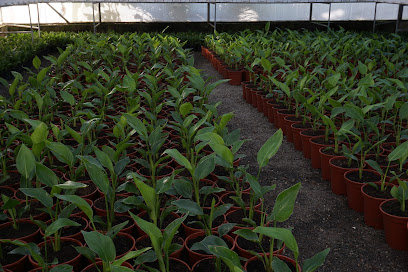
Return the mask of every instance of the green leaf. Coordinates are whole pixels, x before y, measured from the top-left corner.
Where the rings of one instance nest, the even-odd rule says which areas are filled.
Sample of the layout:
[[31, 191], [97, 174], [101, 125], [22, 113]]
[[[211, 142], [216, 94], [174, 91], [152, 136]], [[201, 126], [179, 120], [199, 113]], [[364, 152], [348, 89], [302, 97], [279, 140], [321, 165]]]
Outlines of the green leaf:
[[96, 165], [85, 158], [84, 157], [80, 157], [85, 166], [90, 177], [93, 182], [103, 193], [107, 194], [110, 187], [110, 183], [108, 178], [105, 172], [102, 170]]
[[233, 233], [241, 237], [242, 237], [247, 240], [255, 242], [258, 242], [259, 240], [259, 238], [257, 234], [253, 231], [249, 229], [240, 229], [236, 231]]
[[34, 155], [30, 149], [24, 144], [22, 144], [16, 159], [16, 163], [17, 169], [22, 176], [28, 180], [30, 176], [32, 171], [34, 171], [36, 166], [35, 162], [36, 162]]
[[111, 158], [105, 153], [95, 146], [93, 148], [94, 152], [98, 159], [101, 164], [108, 169], [112, 173], [114, 173], [114, 167]]
[[176, 206], [181, 210], [189, 212], [189, 214], [193, 216], [196, 215], [203, 215], [204, 213], [202, 209], [197, 203], [187, 199], [181, 199], [173, 201], [172, 200], [172, 204]]
[[208, 245], [208, 250], [214, 255], [220, 258], [226, 263], [230, 270], [235, 272], [239, 271], [243, 271], [240, 259], [237, 253], [223, 246], [216, 246]]
[[38, 70], [39, 69], [41, 65], [41, 61], [39, 57], [37, 56], [36, 55], [32, 62], [34, 67]]
[[292, 271], [284, 261], [279, 259], [278, 257], [274, 257], [272, 261], [272, 268], [274, 271], [285, 272], [290, 272]]
[[399, 110], [399, 117], [401, 120], [406, 119], [408, 119], [408, 102], [405, 102], [401, 107]]
[[51, 210], [51, 209], [53, 205], [53, 200], [52, 198], [44, 189], [40, 188], [20, 188], [20, 192], [21, 191], [26, 195], [34, 198], [41, 202], [47, 209]]
[[314, 271], [323, 264], [326, 258], [330, 251], [330, 248], [328, 248], [316, 254], [312, 257], [311, 258], [304, 261], [302, 270], [305, 272], [312, 272]]
[[347, 115], [353, 119], [357, 121], [362, 122], [364, 121], [364, 114], [361, 108], [352, 104], [349, 103], [349, 104], [344, 105], [344, 108]]
[[176, 219], [169, 224], [165, 229], [163, 235], [163, 243], [164, 241], [163, 248], [164, 252], [168, 252], [169, 249], [172, 243], [174, 236], [178, 230], [180, 226], [184, 221], [187, 217], [188, 216], [187, 214], [182, 217], [177, 219]]
[[190, 163], [187, 158], [180, 153], [177, 149], [167, 149], [162, 153], [170, 155], [173, 159], [175, 159], [177, 163], [186, 168], [190, 171], [192, 171], [192, 167]]
[[180, 107], [180, 113], [182, 117], [184, 117], [188, 114], [189, 114], [192, 109], [193, 109], [193, 105], [189, 102], [185, 102], [187, 103], [183, 103]]
[[214, 143], [210, 143], [210, 146], [214, 152], [229, 164], [229, 167], [232, 167], [234, 157], [231, 150], [223, 144]]
[[36, 176], [40, 182], [44, 184], [49, 187], [54, 187], [52, 186], [57, 185], [59, 180], [55, 173], [52, 170], [40, 163], [36, 163]]
[[129, 213], [139, 227], [150, 237], [152, 244], [153, 247], [156, 253], [161, 252], [161, 248], [163, 240], [163, 236], [162, 233], [158, 227], [152, 223], [146, 221], [130, 212]]
[[408, 141], [405, 142], [401, 144], [392, 151], [388, 156], [388, 161], [392, 162], [393, 161], [399, 160], [400, 158], [405, 157], [408, 155]]
[[34, 145], [42, 142], [46, 140], [48, 135], [48, 129], [46, 124], [42, 122], [35, 128], [35, 129], [33, 133], [31, 135], [31, 139]]
[[89, 185], [79, 182], [67, 181], [63, 183], [55, 185], [55, 187], [66, 190], [70, 190], [82, 188], [85, 188]]
[[83, 139], [80, 133], [79, 133], [73, 129], [68, 126], [65, 126], [65, 130], [80, 144], [84, 143], [83, 142]]
[[90, 249], [97, 254], [100, 259], [105, 262], [112, 262], [115, 260], [116, 256], [116, 251], [115, 246], [111, 238], [96, 231], [90, 232], [81, 231], [84, 237], [85, 241]]
[[73, 270], [73, 266], [66, 264], [61, 264], [63, 265], [58, 265], [52, 268], [51, 268], [49, 272], [72, 272]]
[[157, 198], [156, 194], [155, 189], [151, 187], [145, 183], [141, 181], [132, 173], [133, 178], [135, 183], [141, 194], [146, 204], [149, 209], [149, 214], [151, 218], [157, 218], [157, 213], [156, 215], [157, 209]]
[[74, 106], [76, 101], [73, 95], [69, 93], [66, 91], [63, 90], [61, 91], [60, 92], [61, 97], [65, 100], [64, 101], [68, 103], [72, 106]]
[[74, 161], [74, 157], [70, 149], [65, 145], [61, 143], [57, 142], [47, 142], [46, 147], [50, 149], [60, 162], [62, 162], [66, 164], [71, 168], [73, 167]]
[[81, 226], [80, 224], [76, 222], [66, 218], [60, 218], [50, 224], [45, 230], [44, 235], [46, 237], [48, 237], [52, 235], [62, 228], [69, 226]]
[[[129, 252], [119, 259], [115, 260], [112, 264], [113, 265], [118, 265], [118, 266], [122, 265], [122, 263], [126, 261], [137, 257], [147, 251], [151, 249], [150, 247], [148, 247], [135, 251], [131, 251]], [[132, 269], [131, 271], [133, 271]]]
[[253, 231], [275, 239], [277, 239], [283, 241], [289, 249], [293, 252], [296, 260], [299, 254], [299, 251], [297, 243], [292, 233], [289, 229], [282, 228], [266, 227], [256, 227]]
[[[16, 199], [11, 198], [6, 196], [7, 195], [1, 194], [2, 199], [3, 203], [3, 206], [2, 204], [1, 209], [6, 210], [12, 209], [16, 207], [21, 202]], [[7, 219], [7, 216], [6, 217]]]
[[137, 85], [135, 80], [130, 76], [129, 75], [125, 75], [123, 79], [123, 86], [127, 88], [129, 93], [131, 93], [136, 90]]
[[279, 149], [279, 148], [282, 143], [283, 137], [283, 133], [281, 129], [278, 129], [274, 134], [274, 135], [269, 138], [260, 149], [257, 154], [257, 159], [259, 167], [261, 168], [267, 165], [270, 159], [271, 158], [276, 154]]
[[178, 194], [185, 198], [191, 198], [193, 191], [192, 181], [188, 179], [178, 179], [173, 183], [176, 190]]
[[212, 235], [208, 236], [204, 236], [204, 239], [201, 241], [194, 244], [193, 245], [190, 249], [194, 251], [202, 250], [208, 254], [211, 254], [211, 252], [208, 247], [211, 246], [219, 246], [223, 247], [228, 248], [228, 246], [224, 240], [217, 236]]
[[218, 232], [220, 237], [221, 235], [221, 237], [225, 235], [226, 234], [227, 234], [232, 230], [235, 225], [236, 227], [236, 223], [225, 223], [220, 226], [219, 225]]
[[298, 183], [285, 190], [279, 194], [275, 202], [274, 207], [272, 212], [272, 216], [273, 220], [279, 222], [283, 222], [285, 221], [292, 215], [297, 195], [300, 189], [302, 183]]
[[37, 82], [40, 84], [43, 80], [47, 74], [49, 69], [51, 68], [49, 67], [45, 67], [47, 68], [43, 68], [37, 75]]
[[88, 219], [92, 221], [93, 219], [93, 211], [91, 207], [86, 200], [76, 195], [55, 195], [57, 198], [62, 200], [70, 202], [74, 204], [83, 211], [88, 218]]
[[146, 127], [140, 119], [132, 115], [125, 113], [124, 115], [129, 125], [134, 129], [135, 129], [138, 134], [143, 136], [147, 136], [147, 129]]
[[207, 156], [202, 157], [198, 163], [196, 168], [194, 172], [194, 175], [196, 180], [200, 180], [206, 177], [215, 170], [215, 155], [212, 154]]

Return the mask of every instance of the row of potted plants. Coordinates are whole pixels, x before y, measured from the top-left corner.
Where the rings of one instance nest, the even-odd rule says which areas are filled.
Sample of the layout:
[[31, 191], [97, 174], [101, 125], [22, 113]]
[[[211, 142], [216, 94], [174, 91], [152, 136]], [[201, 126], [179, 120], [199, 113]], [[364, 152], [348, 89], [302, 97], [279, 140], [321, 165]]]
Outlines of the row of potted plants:
[[[89, 34], [69, 45], [55, 57], [46, 57], [53, 65], [41, 69], [41, 61], [37, 56], [33, 61], [34, 71], [30, 71], [27, 82], [20, 73], [14, 73], [15, 79], [8, 87], [10, 97], [1, 99], [1, 173], [2, 218], [0, 261], [4, 270], [21, 271], [96, 271], [127, 271], [156, 269], [160, 271], [201, 271], [209, 266], [218, 271], [260, 271], [256, 261], [266, 271], [279, 271], [290, 266], [296, 271], [301, 271], [298, 263], [299, 249], [290, 229], [276, 227], [278, 223], [287, 220], [292, 213], [300, 184], [296, 184], [280, 193], [272, 210], [268, 211], [264, 208], [264, 195], [276, 186], [261, 186], [258, 180], [261, 170], [278, 150], [283, 138], [281, 129], [271, 137], [258, 152], [259, 173], [251, 174], [240, 162], [239, 150], [245, 140], [240, 139], [239, 130], [228, 131], [227, 124], [234, 114], [218, 115], [217, 104], [208, 104], [208, 96], [222, 81], [209, 84], [193, 65], [193, 58], [178, 39], [163, 34], [93, 35]], [[303, 264], [303, 271], [313, 271], [322, 264], [329, 250], [324, 250]], [[23, 253], [26, 257], [10, 261], [7, 256]], [[237, 245], [243, 242], [256, 253], [249, 253]], [[282, 256], [284, 248], [292, 252], [294, 259]], [[205, 257], [201, 265], [194, 262]]]
[[[357, 211], [364, 212], [366, 224], [380, 229], [386, 221], [385, 231], [387, 242], [393, 249], [408, 250], [408, 216], [405, 206], [407, 201], [406, 160], [408, 156], [406, 119], [408, 118], [408, 103], [406, 97], [406, 61], [404, 48], [407, 44], [398, 36], [386, 40], [382, 36], [348, 33], [343, 31], [325, 34], [320, 32], [275, 31], [270, 33], [267, 26], [265, 31], [256, 33], [245, 32], [234, 36], [219, 34], [206, 40], [211, 46], [202, 50], [203, 54], [222, 72], [222, 60], [228, 57], [217, 57], [217, 52], [223, 51], [218, 48], [228, 48], [225, 44], [243, 47], [245, 51], [251, 52], [246, 59], [241, 58], [237, 65], [244, 64], [246, 69], [244, 74], [250, 80], [242, 82], [244, 99], [254, 106], [287, 135], [287, 140], [294, 143], [295, 148], [303, 152], [304, 156], [311, 159], [313, 168], [321, 168], [322, 178], [330, 181], [332, 190], [335, 194], [347, 195], [349, 207]], [[388, 223], [397, 221], [396, 228], [390, 227]], [[332, 44], [340, 46], [333, 49]], [[381, 52], [381, 56], [374, 53]]]

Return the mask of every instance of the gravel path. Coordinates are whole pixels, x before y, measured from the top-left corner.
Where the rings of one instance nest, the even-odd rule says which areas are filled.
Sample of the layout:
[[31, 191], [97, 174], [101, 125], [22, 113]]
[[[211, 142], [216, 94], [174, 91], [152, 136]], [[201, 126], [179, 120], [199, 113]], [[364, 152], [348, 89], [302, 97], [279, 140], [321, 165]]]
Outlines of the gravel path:
[[[293, 232], [298, 242], [301, 263], [323, 249], [330, 247], [331, 251], [328, 256], [324, 265], [317, 271], [382, 271], [386, 272], [395, 271], [408, 271], [408, 253], [391, 249], [386, 244], [383, 231], [374, 229], [365, 225], [363, 215], [348, 208], [346, 197], [338, 196], [331, 192], [330, 183], [321, 179], [320, 170], [312, 169], [310, 160], [304, 158], [303, 153], [296, 150], [293, 145], [285, 140], [276, 156], [272, 158], [269, 165], [263, 169], [260, 182], [265, 185], [277, 184], [277, 189], [267, 196], [267, 206], [272, 207], [274, 200], [279, 192], [299, 182], [302, 184], [293, 215], [289, 220], [280, 226], [293, 228]], [[210, 96], [210, 102], [222, 101], [222, 105], [218, 106], [219, 114], [234, 112], [235, 116], [229, 123], [228, 127], [232, 130], [240, 127], [242, 139], [251, 139], [241, 148], [242, 153], [248, 156], [241, 161], [250, 166], [250, 170], [254, 175], [257, 168], [256, 153], [263, 144], [277, 129], [269, 122], [265, 116], [243, 100], [241, 86], [234, 86], [224, 83], [217, 87]], [[200, 69], [214, 81], [222, 78], [206, 59], [199, 53], [195, 53], [196, 67]]]

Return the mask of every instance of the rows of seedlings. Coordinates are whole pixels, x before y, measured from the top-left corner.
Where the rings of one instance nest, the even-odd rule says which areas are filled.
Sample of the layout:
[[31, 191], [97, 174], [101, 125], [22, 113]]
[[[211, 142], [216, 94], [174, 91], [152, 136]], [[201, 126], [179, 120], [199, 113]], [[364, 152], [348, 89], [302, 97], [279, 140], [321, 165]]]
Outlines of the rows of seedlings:
[[[301, 186], [297, 184], [280, 193], [272, 210], [265, 210], [263, 196], [276, 186], [261, 186], [258, 181], [261, 171], [278, 150], [283, 140], [282, 130], [277, 131], [258, 152], [259, 171], [256, 177], [246, 172], [247, 167], [240, 165], [239, 149], [245, 141], [240, 138], [239, 130], [229, 131], [226, 126], [233, 114], [218, 115], [217, 108], [219, 103], [209, 104], [207, 100], [211, 91], [223, 81], [208, 84], [194, 66], [191, 54], [177, 38], [165, 35], [134, 34], [120, 35], [87, 35], [69, 45], [56, 56], [49, 56], [50, 66], [42, 68], [40, 57], [35, 57], [27, 81], [18, 73], [14, 73], [15, 78], [9, 86], [9, 97], [0, 100], [1, 194], [0, 260], [3, 271], [263, 271], [283, 271], [289, 267], [294, 271], [300, 271], [298, 247], [290, 229], [280, 228], [276, 225], [288, 219], [293, 211], [295, 200]], [[303, 271], [312, 271], [322, 264], [329, 250], [325, 250], [303, 264]], [[284, 256], [284, 251], [292, 253], [293, 259]]]
[[375, 228], [384, 229], [386, 241], [391, 248], [408, 251], [408, 168], [406, 162], [408, 155], [408, 133], [407, 124], [408, 114], [407, 81], [408, 71], [407, 42], [398, 35], [383, 36], [375, 34], [365, 34], [342, 31], [334, 32], [320, 32], [277, 30], [270, 32], [267, 25], [265, 30], [256, 32], [246, 31], [232, 35], [221, 33], [206, 37], [206, 47], [201, 48], [203, 53], [223, 76], [231, 79], [232, 84], [237, 84], [242, 81], [244, 99], [266, 115], [276, 127], [281, 128], [288, 141], [293, 143], [295, 148], [303, 152], [305, 158], [309, 158], [313, 168], [321, 169], [322, 178], [330, 182], [333, 193], [347, 196], [349, 208], [364, 214], [365, 223]]

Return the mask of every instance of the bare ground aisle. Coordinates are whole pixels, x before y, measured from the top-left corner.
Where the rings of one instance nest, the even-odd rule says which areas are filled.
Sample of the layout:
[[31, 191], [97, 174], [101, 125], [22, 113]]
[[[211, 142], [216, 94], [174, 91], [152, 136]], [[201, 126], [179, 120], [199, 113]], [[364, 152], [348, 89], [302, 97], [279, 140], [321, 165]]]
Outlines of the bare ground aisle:
[[[297, 199], [294, 213], [290, 219], [281, 226], [293, 228], [293, 232], [297, 240], [300, 252], [300, 262], [312, 256], [323, 249], [330, 247], [331, 251], [328, 256], [324, 265], [318, 271], [342, 272], [347, 271], [381, 271], [385, 272], [408, 271], [408, 252], [396, 251], [387, 246], [382, 230], [376, 230], [365, 225], [363, 215], [348, 208], [346, 197], [338, 196], [331, 192], [330, 183], [321, 179], [320, 170], [312, 169], [310, 160], [304, 158], [302, 152], [296, 151], [292, 144], [285, 140], [276, 156], [272, 158], [270, 163], [263, 171], [260, 181], [263, 185], [277, 184], [277, 189], [267, 196], [267, 206], [271, 207], [278, 193], [298, 182], [302, 182], [302, 187]], [[221, 101], [222, 103], [218, 108], [220, 114], [234, 111], [235, 116], [227, 126], [231, 129], [241, 128], [242, 139], [251, 139], [240, 151], [248, 156], [243, 159], [243, 163], [250, 165], [250, 171], [254, 174], [257, 169], [256, 154], [260, 147], [277, 129], [258, 111], [242, 99], [242, 86], [232, 86], [226, 83], [217, 87], [212, 93], [210, 97], [211, 102]], [[196, 67], [202, 70], [204, 74], [211, 76], [213, 80], [223, 79], [211, 65], [200, 53], [195, 53]]]

